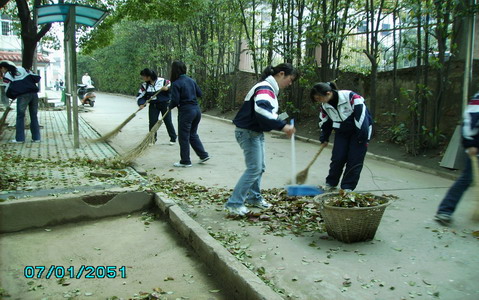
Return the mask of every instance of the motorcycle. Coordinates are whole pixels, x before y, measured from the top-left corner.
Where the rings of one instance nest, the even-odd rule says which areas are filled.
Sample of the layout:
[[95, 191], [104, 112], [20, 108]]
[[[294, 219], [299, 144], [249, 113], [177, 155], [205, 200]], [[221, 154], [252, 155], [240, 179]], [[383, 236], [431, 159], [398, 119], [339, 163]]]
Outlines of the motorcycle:
[[77, 95], [82, 105], [88, 104], [91, 107], [93, 107], [95, 103], [96, 98], [96, 94], [94, 92], [95, 88], [93, 85], [77, 84], [78, 89], [77, 91]]

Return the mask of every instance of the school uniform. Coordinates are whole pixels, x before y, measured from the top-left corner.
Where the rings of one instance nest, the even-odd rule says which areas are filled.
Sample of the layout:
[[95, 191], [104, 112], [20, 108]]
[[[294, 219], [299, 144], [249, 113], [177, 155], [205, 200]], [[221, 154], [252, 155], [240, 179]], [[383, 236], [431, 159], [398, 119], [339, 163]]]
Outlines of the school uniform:
[[[454, 212], [465, 191], [469, 188], [472, 182], [473, 176], [471, 160], [469, 156], [467, 156], [464, 170], [461, 175], [451, 187], [440, 204], [437, 213], [439, 215], [445, 215], [450, 217]], [[463, 116], [462, 133], [462, 144], [465, 149], [473, 147], [479, 148], [479, 93], [476, 93], [469, 102], [467, 107], [464, 112]]]
[[201, 119], [201, 111], [197, 99], [202, 97], [202, 91], [195, 81], [191, 78], [185, 75], [181, 75], [178, 79], [173, 82], [171, 88], [171, 95], [170, 110], [178, 106], [178, 134], [180, 149], [180, 164], [187, 165], [191, 165], [190, 152], [190, 145], [201, 160], [206, 160], [209, 156], [205, 150], [201, 141], [197, 133], [199, 123]]
[[[166, 86], [170, 89], [167, 91], [162, 91], [151, 100], [149, 104], [149, 108], [148, 112], [149, 118], [149, 129], [150, 131], [159, 119], [159, 114], [161, 113], [164, 122], [171, 142], [175, 142], [177, 137], [174, 126], [172, 122], [171, 113], [166, 114], [171, 96], [170, 90], [171, 86], [170, 81], [162, 78], [158, 77], [154, 84], [144, 82], [141, 86], [137, 96], [137, 101], [138, 105], [143, 105], [154, 94], [164, 86]], [[157, 134], [155, 132], [155, 142], [157, 138]]]
[[359, 95], [354, 92], [346, 90], [341, 90], [337, 91], [333, 91], [337, 104], [333, 99], [328, 103], [322, 103], [320, 110], [320, 120], [319, 125], [321, 129], [320, 142], [328, 142], [333, 129], [335, 132], [335, 137], [329, 173], [326, 179], [327, 184], [334, 187], [338, 185], [345, 166], [344, 174], [341, 183], [341, 189], [347, 189], [354, 190], [358, 183], [364, 160], [367, 150], [367, 145], [371, 137], [372, 129], [372, 118], [365, 104], [365, 100]]
[[252, 205], [261, 204], [264, 200], [261, 195], [261, 189], [260, 187], [262, 176], [265, 170], [265, 156], [264, 133], [273, 130], [281, 131], [286, 124], [286, 122], [278, 118], [278, 111], [279, 107], [277, 97], [279, 93], [279, 87], [273, 76], [268, 76], [265, 80], [258, 83], [252, 87], [246, 96], [244, 102], [233, 121], [236, 126], [235, 133], [235, 137], [244, 154], [246, 169], [236, 184], [232, 194], [225, 205], [225, 207], [237, 208], [242, 206], [246, 203]]
[[40, 76], [22, 67], [17, 67], [17, 73], [14, 77], [8, 71], [3, 77], [3, 81], [6, 85], [5, 91], [8, 98], [13, 99], [17, 99], [16, 133], [15, 141], [20, 142], [25, 142], [25, 137], [24, 124], [25, 112], [28, 106], [30, 117], [30, 129], [32, 136], [32, 140], [36, 142], [40, 140], [40, 128], [37, 115], [38, 111], [38, 94], [39, 88], [37, 85], [41, 78]]

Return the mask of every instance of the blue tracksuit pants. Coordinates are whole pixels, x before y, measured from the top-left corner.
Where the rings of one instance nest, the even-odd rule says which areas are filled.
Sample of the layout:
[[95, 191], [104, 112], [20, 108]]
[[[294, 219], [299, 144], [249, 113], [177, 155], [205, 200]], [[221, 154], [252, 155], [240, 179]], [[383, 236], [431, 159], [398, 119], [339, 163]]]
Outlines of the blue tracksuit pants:
[[354, 190], [358, 183], [364, 160], [367, 150], [367, 144], [358, 142], [357, 134], [354, 130], [346, 132], [336, 132], [335, 136], [329, 173], [325, 182], [331, 186], [337, 186], [342, 176], [341, 185], [341, 189], [347, 189]]
[[191, 164], [190, 153], [190, 145], [201, 160], [209, 156], [205, 150], [201, 141], [197, 133], [199, 123], [201, 119], [201, 113], [200, 109], [198, 105], [187, 105], [179, 108], [178, 113], [178, 134], [180, 149], [180, 156], [181, 158], [180, 163], [185, 164]]

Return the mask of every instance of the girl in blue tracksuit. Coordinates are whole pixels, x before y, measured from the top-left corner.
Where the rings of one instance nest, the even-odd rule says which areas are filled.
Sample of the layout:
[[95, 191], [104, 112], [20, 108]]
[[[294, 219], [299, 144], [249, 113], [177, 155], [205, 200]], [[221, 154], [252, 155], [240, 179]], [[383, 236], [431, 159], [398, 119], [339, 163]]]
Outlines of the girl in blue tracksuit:
[[468, 155], [464, 170], [460, 176], [448, 191], [438, 208], [435, 218], [436, 221], [443, 225], [449, 225], [452, 220], [452, 216], [464, 192], [468, 189], [472, 182], [472, 165], [469, 155], [478, 155], [479, 143], [479, 91], [472, 98], [469, 102], [467, 107], [464, 113], [462, 129], [462, 144]]
[[25, 143], [24, 119], [25, 117], [25, 112], [28, 106], [31, 121], [30, 125], [30, 129], [32, 136], [32, 142], [40, 142], [40, 128], [37, 114], [38, 112], [38, 94], [39, 89], [37, 85], [41, 77], [34, 73], [21, 67], [16, 67], [13, 63], [6, 61], [0, 61], [0, 71], [3, 77], [3, 81], [6, 85], [6, 94], [9, 99], [17, 99], [16, 135], [13, 143]]
[[201, 141], [197, 133], [199, 123], [201, 119], [201, 112], [198, 103], [198, 98], [202, 98], [202, 91], [194, 80], [186, 75], [187, 67], [182, 61], [173, 61], [171, 68], [171, 81], [172, 79], [170, 110], [178, 106], [178, 125], [180, 152], [180, 161], [174, 164], [175, 167], [191, 167], [190, 152], [190, 144], [193, 149], [200, 159], [200, 163], [204, 163], [210, 159], [209, 155], [205, 150]]
[[340, 187], [344, 190], [351, 191], [355, 189], [359, 180], [372, 130], [372, 118], [365, 104], [363, 97], [354, 92], [347, 90], [338, 90], [336, 84], [332, 82], [325, 83], [321, 82], [314, 85], [311, 90], [310, 97], [313, 102], [321, 104], [319, 117], [320, 119], [319, 125], [321, 129], [320, 142], [328, 144], [332, 130], [336, 131], [329, 173], [326, 179], [326, 188], [331, 189], [336, 188], [342, 178]]
[[[170, 145], [174, 145], [177, 137], [170, 113], [166, 114], [170, 99], [170, 81], [157, 76], [156, 72], [150, 69], [146, 68], [140, 72], [140, 75], [144, 81], [141, 86], [137, 95], [137, 103], [139, 107], [144, 108], [148, 99], [158, 91], [161, 91], [150, 102], [148, 114], [149, 116], [149, 131], [155, 125], [159, 118], [161, 112], [170, 140]], [[157, 135], [155, 132], [155, 143], [157, 139]]]
[[270, 66], [264, 70], [259, 82], [251, 88], [246, 96], [243, 104], [233, 121], [236, 126], [235, 133], [236, 139], [244, 154], [246, 169], [236, 185], [231, 196], [225, 205], [225, 209], [232, 215], [243, 216], [249, 212], [245, 204], [262, 208], [268, 208], [272, 205], [264, 200], [261, 194], [260, 187], [262, 175], [265, 169], [264, 133], [273, 130], [283, 131], [290, 137], [295, 131], [294, 127], [279, 118], [277, 113], [279, 108], [277, 96], [278, 96], [280, 89], [288, 87], [297, 78], [297, 70], [290, 64], [283, 63], [274, 67]]

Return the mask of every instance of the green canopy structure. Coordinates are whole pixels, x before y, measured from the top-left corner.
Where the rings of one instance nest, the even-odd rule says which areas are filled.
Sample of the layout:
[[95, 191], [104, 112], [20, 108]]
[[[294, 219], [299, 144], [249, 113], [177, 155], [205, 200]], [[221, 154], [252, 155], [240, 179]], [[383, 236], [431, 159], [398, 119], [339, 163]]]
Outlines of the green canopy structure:
[[37, 15], [37, 23], [42, 24], [60, 22], [65, 23], [65, 40], [64, 38], [65, 54], [66, 77], [67, 97], [66, 101], [67, 111], [68, 134], [73, 134], [74, 148], [79, 148], [79, 134], [78, 111], [78, 104], [76, 86], [77, 79], [76, 56], [76, 24], [80, 24], [91, 27], [97, 26], [107, 15], [107, 10], [97, 8], [90, 6], [71, 3], [60, 3], [58, 4], [44, 5], [35, 7]]

